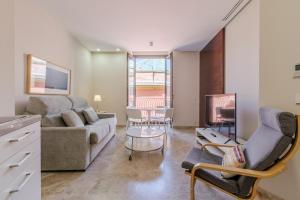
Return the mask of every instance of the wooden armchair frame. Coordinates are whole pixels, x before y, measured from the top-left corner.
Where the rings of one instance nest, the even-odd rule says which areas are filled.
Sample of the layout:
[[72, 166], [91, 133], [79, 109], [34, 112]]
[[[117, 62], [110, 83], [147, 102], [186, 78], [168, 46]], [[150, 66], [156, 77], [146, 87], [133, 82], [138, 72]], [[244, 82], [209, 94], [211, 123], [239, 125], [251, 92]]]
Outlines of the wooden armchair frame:
[[[257, 189], [259, 181], [264, 178], [270, 178], [277, 175], [282, 172], [285, 168], [288, 162], [296, 153], [299, 149], [300, 145], [300, 136], [299, 138], [300, 131], [299, 126], [300, 128], [300, 116], [298, 115], [296, 116], [297, 124], [297, 128], [295, 136], [292, 145], [287, 153], [274, 165], [268, 169], [264, 171], [259, 171], [255, 170], [238, 168], [232, 167], [224, 167], [220, 165], [204, 163], [199, 163], [195, 164], [191, 172], [186, 172], [187, 175], [191, 176], [190, 185], [190, 199], [195, 200], [195, 189], [194, 191], [196, 180], [199, 180], [222, 191], [223, 192], [240, 200], [242, 199], [253, 200], [257, 193]], [[252, 188], [251, 192], [247, 198], [241, 198], [233, 194], [228, 192], [217, 186], [199, 177], [195, 177], [195, 172], [199, 169], [205, 169], [238, 174], [244, 176], [253, 177], [257, 178]], [[233, 147], [232, 145], [228, 145], [209, 143], [202, 146], [203, 149], [209, 146], [216, 147]]]

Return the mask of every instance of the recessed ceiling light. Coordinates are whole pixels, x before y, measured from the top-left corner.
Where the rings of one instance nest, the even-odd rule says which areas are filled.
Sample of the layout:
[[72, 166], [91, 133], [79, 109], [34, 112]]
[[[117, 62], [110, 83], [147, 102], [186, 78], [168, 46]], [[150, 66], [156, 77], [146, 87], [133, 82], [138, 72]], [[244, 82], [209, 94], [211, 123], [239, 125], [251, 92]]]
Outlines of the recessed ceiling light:
[[120, 48], [116, 48], [116, 51], [121, 51], [121, 49]]
[[98, 48], [97, 47], [96, 51], [99, 52], [102, 50]]

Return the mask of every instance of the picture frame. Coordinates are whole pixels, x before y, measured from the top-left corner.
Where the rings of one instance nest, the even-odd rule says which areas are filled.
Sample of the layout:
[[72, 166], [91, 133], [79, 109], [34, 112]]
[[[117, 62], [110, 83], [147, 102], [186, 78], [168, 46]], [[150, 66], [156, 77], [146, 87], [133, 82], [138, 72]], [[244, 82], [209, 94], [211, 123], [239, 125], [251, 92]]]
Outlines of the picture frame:
[[70, 95], [71, 83], [71, 70], [57, 65], [53, 63], [29, 54], [27, 57], [27, 69], [26, 92], [27, 94], [42, 95]]

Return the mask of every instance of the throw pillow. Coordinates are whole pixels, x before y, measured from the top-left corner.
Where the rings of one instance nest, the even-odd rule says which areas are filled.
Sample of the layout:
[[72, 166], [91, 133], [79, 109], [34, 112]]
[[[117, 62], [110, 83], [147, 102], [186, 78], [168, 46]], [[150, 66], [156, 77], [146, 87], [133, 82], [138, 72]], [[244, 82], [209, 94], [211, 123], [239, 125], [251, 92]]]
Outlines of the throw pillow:
[[72, 127], [84, 127], [84, 125], [82, 121], [79, 117], [75, 112], [70, 110], [71, 111], [67, 111], [63, 113], [62, 112], [62, 117], [67, 126]]
[[87, 108], [83, 110], [83, 115], [84, 113], [85, 118], [89, 124], [92, 124], [99, 119], [97, 114], [92, 107], [88, 107], [90, 108]]
[[[228, 148], [225, 153], [222, 164], [225, 167], [229, 167], [244, 168], [246, 163], [245, 158], [243, 151], [243, 147], [240, 145], [238, 145], [232, 148]], [[224, 178], [231, 178], [237, 175], [232, 173], [223, 172], [221, 173]]]
[[76, 114], [77, 112], [77, 114], [80, 118], [82, 120], [83, 124], [86, 124], [87, 122], [85, 118], [83, 113], [83, 109], [81, 108], [77, 108], [73, 109]]

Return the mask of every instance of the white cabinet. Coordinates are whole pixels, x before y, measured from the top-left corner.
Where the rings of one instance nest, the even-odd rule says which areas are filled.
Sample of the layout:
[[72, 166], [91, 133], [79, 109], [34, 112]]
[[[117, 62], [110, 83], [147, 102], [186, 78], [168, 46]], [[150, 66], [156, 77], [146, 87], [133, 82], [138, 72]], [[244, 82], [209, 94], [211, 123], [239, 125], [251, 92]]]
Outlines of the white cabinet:
[[0, 136], [0, 200], [22, 200], [26, 199], [31, 200], [41, 200], [41, 159], [40, 126], [40, 122], [38, 121], [33, 123], [25, 126], [11, 132]]

